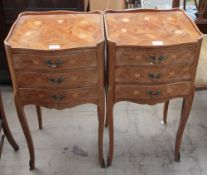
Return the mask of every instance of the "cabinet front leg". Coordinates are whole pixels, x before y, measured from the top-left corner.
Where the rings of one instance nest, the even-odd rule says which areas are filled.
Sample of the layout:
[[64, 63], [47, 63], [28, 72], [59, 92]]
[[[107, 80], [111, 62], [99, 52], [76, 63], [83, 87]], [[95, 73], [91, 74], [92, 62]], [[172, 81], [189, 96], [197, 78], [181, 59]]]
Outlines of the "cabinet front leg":
[[38, 118], [39, 129], [41, 130], [42, 128], [42, 116], [41, 107], [36, 105], [37, 116]]
[[29, 166], [30, 164], [30, 170], [33, 170], [35, 167], [35, 160], [34, 147], [33, 142], [30, 131], [26, 117], [24, 112], [24, 108], [20, 101], [18, 96], [15, 96], [15, 103], [18, 116], [21, 126], [23, 130], [23, 132], [25, 136], [29, 151], [30, 157]]
[[99, 159], [101, 167], [104, 168], [105, 166], [105, 164], [103, 152], [103, 140], [104, 128], [104, 124], [105, 110], [105, 106], [103, 105], [99, 106], [98, 107], [98, 115], [99, 121], [98, 119], [99, 125], [99, 130], [98, 139]]
[[107, 162], [107, 166], [111, 166], [113, 157], [114, 147], [114, 133], [113, 118], [113, 105], [114, 105], [112, 101], [112, 100], [109, 99], [111, 98], [107, 98], [107, 110], [106, 115], [108, 124], [109, 134], [109, 153]]
[[193, 95], [189, 96], [184, 98], [183, 101], [181, 115], [180, 122], [176, 137], [175, 148], [175, 161], [180, 161], [180, 147], [182, 138], [186, 124], [190, 113], [193, 101], [194, 96], [194, 92]]

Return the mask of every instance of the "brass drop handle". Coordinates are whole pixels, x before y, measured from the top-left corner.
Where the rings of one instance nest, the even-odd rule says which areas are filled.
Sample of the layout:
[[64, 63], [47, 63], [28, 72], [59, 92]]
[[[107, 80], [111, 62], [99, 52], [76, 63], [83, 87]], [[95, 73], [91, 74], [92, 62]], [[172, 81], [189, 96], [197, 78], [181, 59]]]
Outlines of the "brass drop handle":
[[53, 95], [52, 98], [54, 101], [60, 101], [64, 100], [65, 96], [61, 95]]
[[146, 92], [149, 97], [152, 98], [157, 97], [161, 95], [161, 93], [158, 89], [158, 91], [147, 90], [149, 91]]
[[54, 62], [50, 61], [52, 60], [47, 60], [46, 63], [48, 66], [49, 67], [53, 68], [57, 68], [61, 66], [63, 63], [61, 60], [57, 60]]
[[153, 64], [158, 64], [166, 60], [167, 60], [167, 58], [169, 57], [165, 56], [162, 55], [157, 57], [155, 56], [150, 56], [149, 59], [150, 63]]
[[152, 80], [157, 80], [161, 78], [162, 76], [162, 74], [160, 73], [155, 74], [153, 73], [148, 73], [148, 77]]
[[55, 85], [57, 85], [61, 84], [64, 80], [64, 78], [62, 77], [58, 77], [60, 78], [48, 78], [48, 79], [50, 82], [51, 83]]
[[161, 62], [167, 60], [167, 58], [169, 57], [165, 56], [162, 55], [158, 57], [159, 62]]

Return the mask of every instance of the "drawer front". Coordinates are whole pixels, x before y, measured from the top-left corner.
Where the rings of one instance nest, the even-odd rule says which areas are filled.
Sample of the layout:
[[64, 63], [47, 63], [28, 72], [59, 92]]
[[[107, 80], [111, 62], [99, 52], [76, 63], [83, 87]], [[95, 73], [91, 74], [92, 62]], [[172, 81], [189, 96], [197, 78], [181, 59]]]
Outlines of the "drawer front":
[[59, 88], [70, 87], [75, 87], [92, 86], [96, 86], [97, 82], [97, 72], [95, 68], [91, 69], [73, 69], [63, 73], [59, 73], [49, 72], [45, 73], [29, 72], [16, 71], [18, 84], [20, 88], [56, 88], [61, 87]]
[[149, 49], [143, 48], [144, 49], [138, 48], [117, 48], [116, 51], [116, 65], [154, 65], [160, 64], [165, 65], [186, 64], [193, 64], [195, 56], [196, 50], [196, 46], [181, 47], [180, 45], [180, 47], [166, 48], [147, 48]]
[[187, 83], [179, 83], [164, 85], [151, 86], [125, 85], [116, 85], [115, 90], [115, 95], [116, 99], [131, 99], [144, 100], [157, 99], [161, 99], [173, 97], [181, 97], [189, 94], [191, 89], [191, 83], [185, 82]]
[[50, 103], [55, 104], [62, 104], [66, 103], [71, 104], [80, 104], [89, 103], [94, 101], [97, 100], [97, 89], [96, 87], [90, 88], [82, 88], [63, 90], [45, 90], [25, 89], [19, 89], [20, 96], [23, 103], [30, 104], [46, 104]]
[[142, 66], [132, 67], [117, 67], [116, 70], [116, 76], [115, 81], [118, 83], [127, 83], [131, 82], [142, 83], [167, 83], [171, 82], [172, 83], [174, 82], [187, 81], [191, 79], [192, 69], [193, 68], [191, 65], [185, 66], [187, 65], [180, 65], [176, 66], [165, 67], [161, 66], [150, 66], [146, 67]]
[[15, 69], [28, 70], [65, 70], [73, 68], [96, 67], [95, 66], [97, 65], [96, 58], [96, 52], [84, 52], [80, 53], [75, 53], [66, 55], [56, 56], [35, 55], [13, 54], [14, 65]]

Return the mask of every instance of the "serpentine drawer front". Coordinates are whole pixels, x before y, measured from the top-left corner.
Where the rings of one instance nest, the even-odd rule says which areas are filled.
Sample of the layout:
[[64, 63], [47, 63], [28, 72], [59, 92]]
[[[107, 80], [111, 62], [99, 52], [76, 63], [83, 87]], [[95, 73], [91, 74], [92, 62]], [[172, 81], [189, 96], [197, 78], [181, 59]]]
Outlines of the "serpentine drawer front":
[[98, 113], [99, 128], [98, 133], [99, 137], [98, 142], [100, 164], [104, 167], [103, 150], [103, 137], [105, 102], [104, 81], [104, 33], [103, 16], [100, 12], [87, 13], [63, 11], [56, 11], [52, 12], [27, 12], [20, 14], [17, 20], [13, 26], [5, 42], [5, 44], [9, 66], [11, 72], [15, 95], [14, 94], [17, 111], [27, 142], [30, 154], [30, 167], [32, 170], [35, 166], [35, 159], [34, 148], [27, 122], [24, 115], [23, 106], [30, 104], [36, 105], [38, 117], [39, 127], [42, 128], [41, 111], [40, 106], [58, 109], [62, 109], [88, 103], [92, 103], [97, 105]]
[[195, 55], [196, 47], [195, 45], [189, 45], [181, 47], [177, 46], [172, 46], [164, 48], [134, 48], [128, 47], [130, 48], [121, 47], [117, 47], [116, 54], [116, 65], [169, 65], [190, 64], [194, 63], [194, 59]]
[[85, 50], [87, 49], [83, 49], [80, 51], [66, 51], [69, 53], [65, 55], [60, 54], [55, 56], [51, 52], [51, 55], [47, 54], [30, 55], [22, 54], [14, 54], [13, 57], [14, 65], [15, 69], [34, 70], [51, 70], [49, 71], [55, 70], [53, 71], [61, 70], [65, 70], [75, 68], [80, 68], [95, 67], [97, 66], [96, 59], [96, 51], [95, 49]]
[[97, 73], [96, 68], [90, 68], [88, 69], [73, 69], [63, 72], [58, 72], [58, 73], [54, 71], [52, 72], [44, 72], [38, 73], [40, 72], [35, 72], [17, 71], [17, 81], [20, 88], [41, 88], [60, 87], [64, 88], [75, 87], [92, 86], [96, 86], [97, 82]]
[[179, 154], [181, 140], [185, 125], [190, 112], [194, 94], [194, 82], [200, 50], [201, 41], [203, 36], [190, 18], [186, 15], [184, 11], [179, 9], [165, 10], [140, 9], [129, 11], [106, 11], [104, 16], [106, 29], [106, 34], [108, 46], [108, 81], [107, 104], [107, 121], [106, 125], [108, 125], [110, 138], [108, 163], [109, 167], [112, 163], [114, 138], [113, 137], [113, 107], [116, 102], [123, 101], [129, 101], [142, 104], [153, 104], [165, 102], [165, 109], [167, 109], [169, 99], [178, 98], [183, 98], [183, 103], [182, 114], [179, 128], [177, 133], [175, 151], [175, 159], [177, 162], [180, 158], [180, 152]]

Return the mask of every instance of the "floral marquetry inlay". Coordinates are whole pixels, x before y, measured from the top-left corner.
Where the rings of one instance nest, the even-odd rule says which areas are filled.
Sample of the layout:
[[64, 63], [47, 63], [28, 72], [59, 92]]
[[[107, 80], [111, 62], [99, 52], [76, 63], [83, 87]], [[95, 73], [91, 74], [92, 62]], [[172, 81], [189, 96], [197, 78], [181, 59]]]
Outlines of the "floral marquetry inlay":
[[201, 36], [201, 34], [197, 28], [193, 23], [190, 18], [187, 17], [184, 11], [180, 10], [168, 11], [159, 11], [153, 10], [155, 11], [145, 10], [137, 10], [135, 13], [134, 11], [131, 13], [126, 11], [118, 13], [106, 13], [105, 18], [106, 18], [106, 22], [108, 39], [114, 42], [118, 45], [128, 45], [151, 46], [156, 46], [165, 45], [178, 44], [192, 42], [196, 42]]
[[65, 12], [60, 13], [54, 12], [49, 13], [51, 14], [41, 13], [36, 13], [30, 12], [32, 13], [22, 13], [16, 23], [15, 28], [12, 32], [10, 37], [8, 41], [9, 45], [13, 48], [25, 48], [43, 50], [53, 50], [73, 48], [80, 47], [95, 47], [98, 43], [104, 39], [103, 32], [102, 17], [99, 13], [93, 14], [87, 14], [82, 13], [78, 14], [72, 14]]

